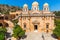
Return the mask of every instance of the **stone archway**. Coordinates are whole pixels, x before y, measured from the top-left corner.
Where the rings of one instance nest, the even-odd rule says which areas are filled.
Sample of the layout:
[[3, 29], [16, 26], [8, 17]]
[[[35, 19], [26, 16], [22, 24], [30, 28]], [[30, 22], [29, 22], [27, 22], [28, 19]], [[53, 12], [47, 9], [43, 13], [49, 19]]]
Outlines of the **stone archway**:
[[38, 32], [39, 28], [39, 26], [40, 22], [36, 20], [32, 22], [33, 24], [34, 32]]
[[5, 25], [7, 25], [11, 28], [15, 27], [14, 26], [14, 24], [9, 20], [4, 20], [4, 22], [9, 23]]
[[5, 23], [5, 27], [9, 27], [9, 24], [7, 23]]
[[3, 26], [2, 22], [1, 24], [0, 22], [0, 26]]
[[34, 25], [34, 32], [38, 32], [38, 25]]
[[34, 30], [37, 30], [38, 28], [38, 26], [36, 25], [34, 25]]

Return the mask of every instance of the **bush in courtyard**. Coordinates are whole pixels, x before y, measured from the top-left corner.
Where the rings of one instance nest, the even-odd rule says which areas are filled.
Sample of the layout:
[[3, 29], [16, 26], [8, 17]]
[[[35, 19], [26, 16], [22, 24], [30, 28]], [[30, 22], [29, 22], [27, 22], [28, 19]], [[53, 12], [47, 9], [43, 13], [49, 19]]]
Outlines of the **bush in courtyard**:
[[13, 36], [18, 39], [19, 39], [25, 35], [25, 31], [18, 25], [16, 24], [13, 30]]
[[0, 27], [0, 40], [5, 40], [6, 32], [7, 32], [6, 28]]

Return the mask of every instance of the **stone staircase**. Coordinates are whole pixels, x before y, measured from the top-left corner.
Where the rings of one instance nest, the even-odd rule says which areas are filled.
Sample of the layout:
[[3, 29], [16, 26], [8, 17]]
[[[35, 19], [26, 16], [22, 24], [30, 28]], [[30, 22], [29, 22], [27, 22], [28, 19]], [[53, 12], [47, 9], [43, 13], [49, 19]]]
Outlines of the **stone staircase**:
[[[42, 35], [42, 33], [34, 32], [30, 32], [25, 34], [28, 36], [24, 39], [20, 39], [23, 40], [56, 40], [58, 40], [54, 38], [50, 35], [52, 34], [43, 33]], [[44, 38], [44, 39], [42, 37], [43, 34]]]
[[37, 33], [28, 33], [30, 34], [26, 34], [28, 35], [26, 39], [24, 40], [42, 40], [41, 35], [40, 35]]
[[51, 36], [51, 34], [44, 33], [44, 36], [45, 40], [57, 40], [57, 39]]

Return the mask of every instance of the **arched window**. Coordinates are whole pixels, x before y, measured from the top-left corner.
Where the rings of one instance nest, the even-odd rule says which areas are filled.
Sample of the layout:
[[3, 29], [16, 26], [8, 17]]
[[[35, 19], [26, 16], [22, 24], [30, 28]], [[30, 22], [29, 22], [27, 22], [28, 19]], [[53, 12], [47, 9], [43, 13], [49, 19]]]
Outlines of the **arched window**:
[[36, 7], [34, 7], [34, 10], [36, 10]]
[[47, 23], [46, 26], [47, 30], [49, 27], [49, 23]]
[[4, 17], [0, 17], [0, 20], [4, 20]]
[[3, 26], [2, 22], [1, 24], [0, 22], [0, 26]]
[[8, 23], [6, 23], [5, 26], [8, 27], [9, 27]]
[[46, 25], [46, 28], [49, 28], [49, 25]]
[[24, 24], [24, 29], [26, 29], [26, 24]]
[[36, 6], [33, 6], [32, 10], [33, 8], [33, 11], [38, 9], [37, 8]]
[[28, 9], [29, 8], [24, 8], [23, 10], [25, 13]]
[[48, 8], [47, 9], [48, 11]]
[[5, 20], [8, 20], [8, 16], [5, 16]]
[[18, 16], [18, 13], [15, 15]]
[[46, 8], [43, 9], [46, 10]]
[[48, 33], [50, 31], [47, 30], [46, 32]]
[[24, 24], [24, 31], [26, 31], [26, 24]]

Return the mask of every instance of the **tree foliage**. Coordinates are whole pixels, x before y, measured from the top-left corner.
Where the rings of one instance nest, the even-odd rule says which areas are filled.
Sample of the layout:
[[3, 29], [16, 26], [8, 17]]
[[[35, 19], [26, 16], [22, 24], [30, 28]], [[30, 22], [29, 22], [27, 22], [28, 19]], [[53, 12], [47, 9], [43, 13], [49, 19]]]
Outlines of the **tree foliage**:
[[54, 12], [56, 16], [60, 16], [60, 11], [54, 11]]
[[5, 40], [5, 35], [7, 31], [6, 28], [4, 28], [0, 27], [0, 40]]
[[53, 32], [57, 37], [60, 37], [60, 20], [58, 19], [56, 19], [55, 22], [56, 27]]
[[16, 20], [12, 20], [12, 21], [14, 24], [15, 26], [18, 22], [18, 19], [14, 19]]
[[13, 36], [18, 39], [19, 38], [20, 38], [25, 35], [25, 31], [18, 25], [15, 25], [14, 29], [13, 30], [13, 34], [14, 32]]

